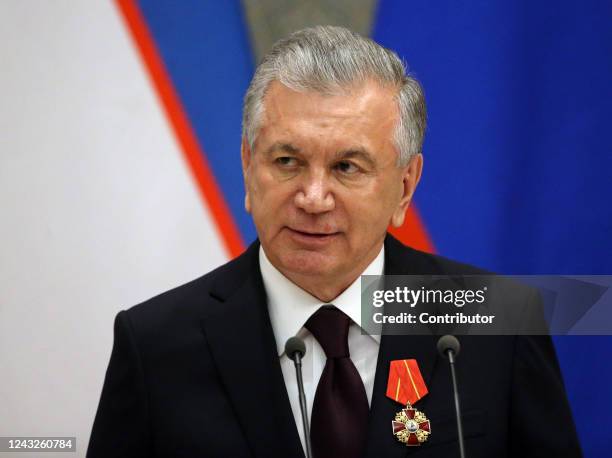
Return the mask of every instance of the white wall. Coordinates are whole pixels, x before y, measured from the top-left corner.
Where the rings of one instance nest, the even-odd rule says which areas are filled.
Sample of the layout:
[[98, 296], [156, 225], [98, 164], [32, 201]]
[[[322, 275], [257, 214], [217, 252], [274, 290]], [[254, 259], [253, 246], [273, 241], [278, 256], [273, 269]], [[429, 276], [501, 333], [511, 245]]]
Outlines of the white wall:
[[[1, 0], [0, 5], [0, 436], [77, 436], [77, 453], [57, 454], [53, 456], [84, 456], [112, 344], [112, 323], [116, 312], [207, 272], [227, 259], [206, 206], [202, 203], [138, 55], [117, 10], [111, 2], [70, 0], [39, 1]], [[39, 454], [9, 453], [1, 455], [25, 458]]]

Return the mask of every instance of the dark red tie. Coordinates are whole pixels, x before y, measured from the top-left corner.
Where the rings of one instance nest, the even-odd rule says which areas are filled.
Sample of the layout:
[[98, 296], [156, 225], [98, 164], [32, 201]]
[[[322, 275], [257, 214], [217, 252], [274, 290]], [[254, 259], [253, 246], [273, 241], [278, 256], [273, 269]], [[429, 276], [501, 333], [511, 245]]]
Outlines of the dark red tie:
[[348, 333], [351, 319], [334, 306], [325, 305], [310, 317], [305, 326], [315, 337], [325, 352], [327, 360], [316, 390], [313, 404], [311, 424], [311, 439], [314, 458], [358, 458], [363, 454], [367, 429], [369, 407], [364, 385], [358, 372], [350, 358], [348, 344]]

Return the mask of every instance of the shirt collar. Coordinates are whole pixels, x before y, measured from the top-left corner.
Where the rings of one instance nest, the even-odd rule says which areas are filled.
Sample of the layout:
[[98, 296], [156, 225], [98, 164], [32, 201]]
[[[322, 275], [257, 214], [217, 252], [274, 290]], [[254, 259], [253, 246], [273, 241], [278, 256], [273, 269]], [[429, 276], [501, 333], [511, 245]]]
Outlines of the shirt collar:
[[[318, 308], [325, 304], [292, 282], [286, 277], [271, 263], [260, 244], [259, 255], [259, 263], [264, 285], [267, 295], [270, 318], [277, 344], [278, 355], [282, 357], [286, 340], [293, 336], [297, 335], [308, 319]], [[337, 297], [329, 302], [348, 315], [357, 325], [361, 324], [361, 276], [359, 276], [350, 286]], [[366, 268], [361, 275], [384, 275], [384, 244], [378, 255]], [[370, 336], [379, 344], [380, 336]]]

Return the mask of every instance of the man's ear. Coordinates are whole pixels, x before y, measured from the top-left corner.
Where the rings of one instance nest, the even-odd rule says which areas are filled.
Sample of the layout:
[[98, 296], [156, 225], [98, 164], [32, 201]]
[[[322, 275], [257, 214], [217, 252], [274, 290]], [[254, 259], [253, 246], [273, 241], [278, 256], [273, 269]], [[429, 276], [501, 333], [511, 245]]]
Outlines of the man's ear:
[[244, 181], [245, 193], [245, 210], [249, 213], [251, 213], [251, 206], [249, 190], [249, 169], [251, 161], [252, 152], [249, 144], [245, 136], [243, 136], [241, 144], [241, 157], [243, 177]]
[[411, 201], [421, 176], [423, 164], [423, 157], [420, 153], [413, 156], [404, 168], [402, 178], [402, 184], [403, 186], [402, 195], [397, 207], [392, 216], [391, 222], [394, 227], [401, 227], [404, 222], [406, 211]]

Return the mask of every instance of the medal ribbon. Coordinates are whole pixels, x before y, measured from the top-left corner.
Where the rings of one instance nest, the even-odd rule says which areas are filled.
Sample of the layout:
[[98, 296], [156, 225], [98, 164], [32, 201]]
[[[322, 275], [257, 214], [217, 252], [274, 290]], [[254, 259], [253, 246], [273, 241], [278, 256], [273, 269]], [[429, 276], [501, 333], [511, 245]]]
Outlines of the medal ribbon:
[[414, 359], [406, 359], [402, 360], [394, 360], [390, 362], [389, 375], [386, 396], [395, 401], [403, 405], [408, 403], [413, 404], [428, 394], [428, 390], [423, 379], [416, 360]]

